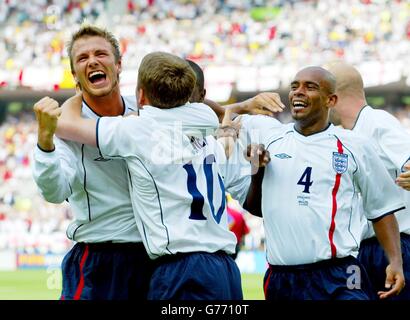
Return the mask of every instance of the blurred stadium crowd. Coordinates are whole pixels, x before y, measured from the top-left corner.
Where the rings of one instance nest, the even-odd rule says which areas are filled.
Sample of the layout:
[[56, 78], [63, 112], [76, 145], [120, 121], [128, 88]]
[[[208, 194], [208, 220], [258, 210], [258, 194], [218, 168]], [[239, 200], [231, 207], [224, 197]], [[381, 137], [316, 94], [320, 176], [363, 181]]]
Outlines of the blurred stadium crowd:
[[[66, 40], [83, 20], [105, 26], [120, 39], [124, 70], [122, 82], [133, 84], [135, 73], [142, 57], [149, 52], [162, 50], [195, 60], [204, 68], [208, 92], [212, 92], [212, 84], [234, 84], [245, 91], [273, 90], [286, 85], [297, 70], [307, 64], [321, 64], [325, 61], [342, 58], [358, 67], [368, 85], [379, 85], [404, 79], [410, 84], [410, 2], [402, 0], [327, 0], [323, 1], [279, 0], [206, 0], [202, 1], [166, 0], [122, 0], [117, 1], [97, 0], [0, 0], [0, 88], [16, 88], [50, 80], [54, 88], [73, 87], [65, 47]], [[13, 249], [24, 252], [63, 253], [71, 245], [64, 234], [71, 214], [67, 203], [60, 205], [49, 204], [41, 199], [31, 176], [31, 155], [36, 142], [36, 126], [32, 113], [9, 116], [0, 128], [0, 249]], [[245, 214], [251, 231], [245, 238], [245, 249], [263, 248], [263, 231], [261, 219]], [[410, 106], [398, 109], [387, 106], [410, 131]]]
[[[320, 0], [203, 0], [119, 0], [115, 1], [99, 0], [1, 0], [0, 6], [0, 82], [2, 86], [14, 87], [19, 85], [32, 86], [72, 86], [65, 44], [71, 33], [84, 21], [107, 27], [120, 39], [124, 70], [122, 76], [123, 85], [135, 81], [135, 71], [144, 55], [154, 50], [162, 50], [195, 60], [205, 69], [205, 77], [208, 83], [220, 87], [221, 82], [229, 87], [234, 81], [239, 89], [245, 91], [275, 89], [287, 85], [291, 76], [305, 64], [319, 65], [328, 60], [342, 58], [358, 67], [367, 85], [377, 85], [397, 81], [404, 77], [410, 84], [410, 2], [402, 0]], [[39, 70], [46, 75], [48, 80], [37, 77]]]

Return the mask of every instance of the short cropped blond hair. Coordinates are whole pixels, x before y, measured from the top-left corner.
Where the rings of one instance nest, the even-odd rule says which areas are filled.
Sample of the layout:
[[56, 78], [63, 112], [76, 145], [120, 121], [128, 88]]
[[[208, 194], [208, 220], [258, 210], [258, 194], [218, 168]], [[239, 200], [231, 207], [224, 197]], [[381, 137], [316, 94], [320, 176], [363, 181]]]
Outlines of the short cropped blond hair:
[[195, 86], [196, 80], [196, 75], [186, 60], [165, 52], [153, 52], [144, 57], [139, 68], [138, 75], [138, 89], [143, 89], [146, 96], [149, 100], [152, 106], [160, 108], [173, 108], [184, 104], [188, 101]]

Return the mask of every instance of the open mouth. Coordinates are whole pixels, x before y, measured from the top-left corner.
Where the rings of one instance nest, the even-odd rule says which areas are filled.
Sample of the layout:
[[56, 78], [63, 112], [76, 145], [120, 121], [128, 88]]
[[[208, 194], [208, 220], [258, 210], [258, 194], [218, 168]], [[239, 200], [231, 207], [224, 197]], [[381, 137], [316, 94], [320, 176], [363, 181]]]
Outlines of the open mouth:
[[305, 102], [300, 100], [294, 100], [292, 104], [293, 106], [294, 111], [298, 111], [303, 109], [307, 107], [309, 105]]
[[106, 75], [104, 72], [100, 71], [94, 71], [90, 73], [88, 77], [89, 81], [93, 84], [99, 84], [103, 83], [106, 79]]

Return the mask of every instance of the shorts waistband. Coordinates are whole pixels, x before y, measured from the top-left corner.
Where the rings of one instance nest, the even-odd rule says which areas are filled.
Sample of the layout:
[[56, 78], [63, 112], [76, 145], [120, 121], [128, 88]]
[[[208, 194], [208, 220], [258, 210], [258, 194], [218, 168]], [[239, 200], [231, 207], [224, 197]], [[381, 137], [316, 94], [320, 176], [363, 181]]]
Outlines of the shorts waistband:
[[195, 254], [203, 254], [220, 255], [224, 255], [229, 256], [227, 255], [229, 254], [222, 250], [218, 250], [220, 251], [212, 252], [199, 251], [189, 252], [178, 252], [174, 254], [165, 254], [159, 257], [154, 260], [156, 264], [160, 264], [172, 262], [176, 261]]
[[269, 264], [269, 268], [273, 271], [283, 271], [290, 272], [299, 271], [314, 270], [324, 268], [341, 265], [351, 262], [357, 264], [358, 260], [352, 256], [346, 256], [348, 257], [339, 258], [335, 258], [319, 261], [314, 263], [294, 265], [273, 265]]
[[130, 250], [143, 249], [145, 250], [144, 246], [142, 242], [116, 242], [109, 241], [105, 242], [98, 242], [92, 243], [80, 242], [75, 245], [77, 245], [81, 247], [85, 247], [87, 246], [90, 250], [94, 251], [103, 250]]

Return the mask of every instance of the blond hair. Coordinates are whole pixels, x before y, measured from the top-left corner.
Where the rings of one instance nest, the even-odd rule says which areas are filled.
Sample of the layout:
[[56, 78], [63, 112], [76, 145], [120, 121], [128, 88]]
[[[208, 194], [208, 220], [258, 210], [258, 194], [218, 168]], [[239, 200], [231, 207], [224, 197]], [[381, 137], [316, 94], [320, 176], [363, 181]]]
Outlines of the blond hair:
[[160, 108], [173, 108], [184, 104], [188, 101], [195, 86], [196, 80], [196, 76], [188, 62], [174, 55], [164, 52], [153, 52], [144, 57], [139, 68], [138, 75], [138, 89], [143, 89], [145, 94], [151, 105]]

